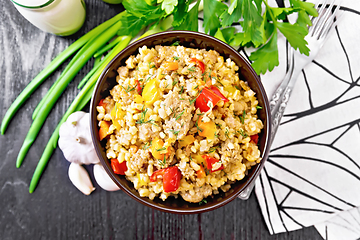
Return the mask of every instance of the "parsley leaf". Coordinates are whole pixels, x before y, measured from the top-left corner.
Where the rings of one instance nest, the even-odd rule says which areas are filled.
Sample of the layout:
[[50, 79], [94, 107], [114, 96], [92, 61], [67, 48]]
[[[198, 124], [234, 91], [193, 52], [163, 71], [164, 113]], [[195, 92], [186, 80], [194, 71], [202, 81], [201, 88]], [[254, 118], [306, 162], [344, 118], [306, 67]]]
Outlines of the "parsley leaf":
[[[174, 30], [181, 30], [198, 31], [198, 9], [200, 2], [201, 1], [197, 1], [197, 2], [193, 7], [188, 13], [178, 17], [183, 19], [184, 20], [180, 23], [182, 24], [174, 25]], [[174, 16], [175, 18], [175, 15]]]
[[167, 15], [168, 14], [171, 14], [174, 10], [177, 5], [178, 5], [178, 1], [176, 0], [163, 0], [162, 4], [161, 5], [161, 9], [165, 11]]
[[178, 4], [173, 13], [173, 17], [174, 19], [172, 25], [175, 28], [181, 25], [187, 17], [185, 17], [183, 16], [187, 16], [188, 6], [189, 8], [190, 1], [182, 0], [178, 0]]
[[252, 62], [253, 60], [252, 66], [254, 69], [258, 74], [262, 73], [265, 74], [267, 70], [271, 71], [275, 68], [274, 67], [279, 65], [278, 55], [277, 40], [277, 32], [274, 32], [274, 33], [268, 42], [260, 48], [253, 52], [251, 54], [249, 58]]
[[203, 23], [205, 30], [206, 33], [210, 33], [213, 37], [217, 30], [221, 25], [220, 21], [220, 17], [227, 8], [227, 6], [223, 3], [216, 0], [204, 0], [204, 11], [203, 9], [204, 15], [204, 21]]
[[309, 55], [310, 49], [306, 46], [307, 44], [306, 40], [304, 39], [308, 32], [307, 28], [305, 28], [295, 23], [296, 24], [291, 24], [287, 22], [279, 22], [278, 21], [277, 26], [282, 34], [286, 37], [290, 44], [295, 50], [299, 49], [300, 53], [302, 53], [308, 56]]

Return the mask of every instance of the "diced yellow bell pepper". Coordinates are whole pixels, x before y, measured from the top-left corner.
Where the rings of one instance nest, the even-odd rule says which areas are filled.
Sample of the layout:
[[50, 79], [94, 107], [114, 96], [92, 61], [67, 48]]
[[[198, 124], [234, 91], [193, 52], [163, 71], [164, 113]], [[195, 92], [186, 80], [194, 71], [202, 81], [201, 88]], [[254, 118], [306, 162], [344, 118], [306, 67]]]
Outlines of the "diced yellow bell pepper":
[[192, 154], [191, 156], [194, 161], [198, 164], [200, 165], [200, 164], [204, 162], [204, 160], [202, 156], [198, 154]]
[[170, 153], [168, 150], [169, 148], [164, 147], [164, 143], [160, 138], [156, 137], [152, 142], [151, 149], [150, 149], [152, 154], [155, 159], [158, 159], [163, 160], [165, 155], [166, 158]]
[[140, 103], [140, 104], [144, 102], [144, 98], [140, 95], [138, 94], [134, 94], [134, 102], [139, 103]]
[[179, 140], [179, 146], [182, 147], [187, 146], [194, 142], [195, 140], [194, 136], [192, 135], [188, 135], [183, 138], [184, 139]]
[[234, 87], [232, 86], [228, 86], [223, 89], [229, 93], [229, 94], [233, 95], [237, 89]]
[[142, 98], [145, 100], [145, 104], [150, 105], [160, 98], [160, 91], [158, 87], [158, 83], [157, 83], [156, 79], [153, 79], [148, 81], [143, 89], [142, 96]]
[[125, 112], [121, 109], [121, 105], [119, 103], [115, 103], [115, 105], [110, 114], [113, 124], [117, 130], [119, 130], [121, 129], [120, 120], [122, 120], [124, 115], [125, 115]]
[[141, 175], [143, 174], [137, 173], [138, 180], [140, 188], [141, 186], [145, 186], [147, 183], [146, 179]]
[[215, 138], [216, 130], [216, 124], [212, 121], [204, 122], [202, 121], [203, 117], [200, 117], [198, 121], [197, 120], [198, 132], [199, 136], [205, 137], [209, 139], [213, 139]]
[[165, 70], [170, 71], [177, 70], [178, 68], [178, 62], [166, 62], [164, 63], [163, 64], [163, 65], [165, 69]]

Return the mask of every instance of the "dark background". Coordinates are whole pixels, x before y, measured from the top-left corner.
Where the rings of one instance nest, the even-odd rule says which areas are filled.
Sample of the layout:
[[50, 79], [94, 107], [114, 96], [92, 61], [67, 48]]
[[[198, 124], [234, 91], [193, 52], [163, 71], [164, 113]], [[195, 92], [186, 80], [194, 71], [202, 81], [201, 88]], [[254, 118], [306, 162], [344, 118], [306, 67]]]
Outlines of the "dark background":
[[[31, 97], [15, 116], [4, 135], [0, 137], [0, 221], [0, 239], [207, 239], [322, 239], [315, 229], [311, 227], [296, 231], [274, 235], [270, 235], [263, 219], [254, 192], [247, 202], [237, 199], [225, 206], [212, 212], [194, 215], [179, 215], [164, 213], [142, 205], [120, 191], [107, 193], [94, 183], [97, 188], [90, 196], [85, 196], [72, 185], [67, 174], [69, 164], [64, 158], [60, 150], [56, 149], [34, 193], [29, 194], [28, 189], [32, 175], [48, 140], [60, 119], [78, 92], [76, 87], [78, 83], [93, 66], [90, 61], [69, 86], [55, 106], [19, 170], [15, 166], [16, 158], [31, 123], [31, 114], [38, 103], [61, 72], [60, 70], [49, 77]], [[86, 0], [87, 16], [84, 25], [79, 32], [69, 37], [60, 37], [45, 33], [35, 27], [22, 17], [9, 0], [0, 0], [0, 119], [2, 119], [10, 105], [26, 85], [59, 53], [79, 37], [94, 27], [123, 10], [122, 5], [110, 5], [98, 0]], [[92, 166], [87, 168], [92, 176]]]

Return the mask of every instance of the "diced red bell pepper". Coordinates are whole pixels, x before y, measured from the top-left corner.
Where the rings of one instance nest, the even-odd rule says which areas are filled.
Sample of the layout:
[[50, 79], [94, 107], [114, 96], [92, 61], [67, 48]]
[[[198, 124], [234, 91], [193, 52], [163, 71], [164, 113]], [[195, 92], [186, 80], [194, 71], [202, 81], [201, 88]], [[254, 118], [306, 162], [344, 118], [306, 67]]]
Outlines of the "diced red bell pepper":
[[161, 169], [157, 170], [154, 172], [153, 173], [150, 177], [150, 181], [153, 182], [157, 181], [158, 176], [163, 176], [165, 172], [166, 169]]
[[201, 112], [205, 112], [209, 110], [210, 109], [208, 105], [207, 105], [209, 101], [211, 101], [214, 107], [221, 99], [221, 97], [216, 94], [210, 89], [205, 87], [201, 92], [197, 98], [195, 102], [195, 107], [200, 109]]
[[227, 102], [229, 101], [220, 91], [216, 86], [212, 85], [210, 88], [214, 93], [220, 97], [221, 97], [221, 100], [225, 101], [223, 102]]
[[191, 58], [189, 62], [192, 63], [190, 62], [195, 62], [200, 69], [203, 74], [205, 71], [205, 64], [200, 60], [196, 58]]
[[102, 106], [105, 110], [106, 109], [106, 105], [107, 105], [104, 101], [104, 99], [101, 99], [98, 104], [98, 106]]
[[224, 169], [223, 163], [219, 168], [213, 170], [213, 165], [218, 162], [220, 162], [220, 160], [213, 157], [206, 155], [201, 156], [205, 159], [207, 169], [208, 169], [212, 172], [218, 171]]
[[180, 170], [175, 166], [171, 167], [168, 167], [163, 176], [163, 187], [165, 192], [171, 192], [176, 191], [179, 187], [180, 186], [181, 174]]
[[250, 136], [251, 141], [250, 139], [250, 141], [255, 143], [257, 145], [258, 144], [258, 140], [259, 138], [258, 134], [257, 134]]
[[126, 161], [124, 161], [120, 163], [119, 163], [118, 159], [111, 159], [111, 164], [112, 170], [113, 170], [115, 174], [125, 175], [125, 173], [127, 170], [127, 168]]
[[164, 192], [171, 192], [175, 191], [179, 188], [180, 184], [181, 177], [181, 173], [177, 166], [173, 166], [165, 169], [160, 169], [156, 171], [151, 175], [150, 180], [151, 182], [155, 182], [156, 181], [158, 176], [163, 176], [162, 182], [163, 180], [163, 186]]
[[195, 103], [195, 107], [199, 108], [201, 112], [205, 112], [209, 110], [210, 109], [208, 105], [207, 104], [210, 100], [213, 104], [214, 107], [220, 100], [224, 100], [222, 101], [227, 102], [229, 101], [220, 91], [217, 87], [212, 85], [210, 88], [205, 87], [201, 92], [197, 98]]
[[197, 178], [202, 178], [206, 176], [206, 173], [203, 166], [201, 165], [200, 164], [200, 168], [197, 172], [196, 170]]
[[143, 90], [143, 89], [139, 80], [137, 80], [135, 81], [136, 85], [136, 90], [139, 95], [141, 95]]

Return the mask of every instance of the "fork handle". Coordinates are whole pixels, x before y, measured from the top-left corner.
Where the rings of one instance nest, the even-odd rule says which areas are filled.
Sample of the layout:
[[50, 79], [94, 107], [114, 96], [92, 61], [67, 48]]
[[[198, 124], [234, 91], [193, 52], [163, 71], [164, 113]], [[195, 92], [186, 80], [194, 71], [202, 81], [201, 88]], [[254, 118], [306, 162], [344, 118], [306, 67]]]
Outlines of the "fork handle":
[[[275, 137], [278, 128], [289, 100], [294, 86], [297, 79], [299, 75], [303, 68], [294, 68], [294, 54], [290, 52], [289, 65], [289, 69], [286, 74], [283, 80], [275, 91], [271, 98], [270, 103], [271, 119], [272, 119], [271, 123], [270, 144], [271, 145]], [[293, 52], [293, 49], [289, 50]]]

